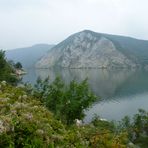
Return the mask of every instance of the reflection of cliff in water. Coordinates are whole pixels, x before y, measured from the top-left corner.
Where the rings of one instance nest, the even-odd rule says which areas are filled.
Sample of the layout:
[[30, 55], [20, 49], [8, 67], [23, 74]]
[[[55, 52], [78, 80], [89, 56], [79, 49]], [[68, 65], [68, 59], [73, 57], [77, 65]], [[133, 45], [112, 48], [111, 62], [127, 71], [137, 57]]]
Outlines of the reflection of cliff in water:
[[118, 98], [118, 99], [122, 96], [127, 96], [138, 93], [138, 94], [147, 91], [148, 85], [148, 72], [146, 72], [138, 70], [129, 70], [125, 69], [121, 70], [111, 70], [89, 69], [44, 69], [40, 70], [36, 70], [36, 78], [39, 76], [44, 79], [49, 76], [52, 82], [56, 76], [61, 76], [65, 83], [69, 83], [70, 81], [74, 79], [79, 82], [87, 78], [91, 88], [96, 95], [100, 96], [104, 99], [113, 99]]
[[121, 96], [127, 96], [131, 95], [140, 94], [148, 92], [148, 72], [146, 71], [140, 70], [138, 70], [134, 72], [131, 76], [126, 79], [126, 81], [124, 81], [124, 83], [118, 87], [116, 91], [115, 96], [119, 98]]
[[114, 120], [119, 120], [125, 116], [126, 115], [132, 115], [136, 113], [139, 108], [147, 109], [148, 99], [147, 101], [148, 95], [148, 71], [136, 70], [129, 70], [125, 69], [119, 70], [109, 70], [103, 69], [105, 70], [97, 69], [39, 69], [31, 69], [27, 71], [27, 75], [24, 75], [23, 80], [25, 82], [29, 82], [33, 84], [34, 84], [38, 76], [39, 76], [43, 79], [47, 78], [49, 76], [51, 81], [53, 81], [54, 80], [56, 76], [61, 76], [61, 77], [65, 82], [67, 84], [72, 80], [74, 79], [79, 82], [87, 78], [90, 85], [90, 87], [94, 92], [96, 95], [100, 96], [104, 100], [98, 103], [97, 101], [86, 113], [87, 115], [85, 119], [85, 122], [89, 122], [93, 118], [94, 114], [96, 114], [103, 118], [110, 119], [108, 120], [116, 119]]

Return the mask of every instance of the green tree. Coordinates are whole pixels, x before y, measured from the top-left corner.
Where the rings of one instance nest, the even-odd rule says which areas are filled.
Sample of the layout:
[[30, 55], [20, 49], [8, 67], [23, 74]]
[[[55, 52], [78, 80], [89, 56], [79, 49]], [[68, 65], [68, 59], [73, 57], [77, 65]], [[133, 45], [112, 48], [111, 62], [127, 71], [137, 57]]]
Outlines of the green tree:
[[18, 69], [22, 69], [22, 64], [19, 62], [18, 61], [15, 65], [15, 68]]
[[64, 83], [58, 76], [50, 85], [49, 83], [49, 79], [47, 79], [43, 81], [40, 79], [38, 79], [37, 83], [35, 86], [35, 88], [34, 95], [40, 99], [48, 108], [51, 111], [59, 118], [64, 122], [66, 122], [66, 124], [71, 124], [73, 123], [75, 119], [83, 119], [85, 115], [84, 113], [84, 109], [85, 110], [91, 106], [97, 98], [90, 90], [87, 83], [87, 80], [82, 81], [81, 83], [77, 83], [76, 81], [72, 80], [68, 86], [67, 87]]
[[37, 98], [28, 93], [28, 86], [24, 87], [18, 87], [12, 86], [8, 84], [0, 83], [1, 86], [0, 97], [0, 148], [53, 148], [57, 147], [62, 148], [126, 148], [128, 141], [126, 132], [121, 131], [120, 133], [116, 133], [113, 129], [114, 127], [111, 122], [105, 121], [101, 121], [97, 119], [92, 123], [77, 127], [76, 125], [72, 125], [68, 126], [64, 124], [60, 121], [56, 119], [54, 114], [49, 111]]
[[126, 131], [127, 131], [129, 140], [135, 144], [138, 145], [143, 148], [147, 148], [148, 142], [148, 112], [147, 112], [144, 110], [140, 108], [138, 113], [134, 115], [133, 119], [131, 121], [130, 118], [128, 116], [124, 117], [118, 126], [119, 132]]
[[5, 57], [5, 52], [1, 50], [0, 51], [0, 81], [3, 81], [4, 80], [8, 82], [13, 83], [13, 84], [17, 82], [17, 78], [16, 77], [14, 74], [14, 70], [11, 66], [7, 61]]
[[67, 120], [67, 124], [69, 124], [73, 123], [74, 119], [83, 119], [85, 116], [84, 110], [88, 109], [96, 100], [97, 98], [90, 90], [88, 86], [87, 80], [82, 81], [81, 83], [77, 83], [77, 82], [73, 80], [73, 82], [72, 80], [64, 93], [64, 96], [60, 107], [61, 107], [60, 111], [61, 115], [59, 116], [63, 116], [63, 118], [65, 117], [66, 122]]

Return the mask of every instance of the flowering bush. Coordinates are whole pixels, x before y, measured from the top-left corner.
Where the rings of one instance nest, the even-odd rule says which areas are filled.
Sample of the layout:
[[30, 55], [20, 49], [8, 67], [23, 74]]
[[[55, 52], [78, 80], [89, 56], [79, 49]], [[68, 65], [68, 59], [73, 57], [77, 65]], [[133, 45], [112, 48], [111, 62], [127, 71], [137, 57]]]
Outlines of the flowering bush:
[[[102, 148], [123, 148], [130, 147], [132, 144], [137, 141], [133, 141], [129, 138], [128, 130], [132, 129], [140, 132], [140, 137], [144, 136], [145, 143], [147, 142], [146, 137], [147, 139], [147, 113], [142, 111], [141, 110], [141, 114], [135, 115], [133, 124], [130, 124], [130, 126], [126, 126], [128, 122], [122, 122], [120, 130], [115, 128], [117, 127], [113, 123], [95, 118], [90, 124], [77, 126], [75, 124], [67, 125], [63, 124], [61, 121], [56, 119], [54, 114], [49, 111], [49, 108], [46, 108], [42, 102], [32, 94], [28, 87], [16, 87], [9, 85], [6, 83], [0, 83], [0, 148], [24, 148], [22, 147], [29, 148], [44, 148], [48, 147], [55, 148], [53, 147], [67, 148], [71, 147], [72, 148], [83, 148], [92, 147], [97, 148], [95, 147]], [[139, 142], [142, 142], [142, 140], [138, 138]], [[132, 141], [132, 143], [128, 142]]]
[[0, 114], [0, 147], [24, 147], [29, 145], [33, 145], [36, 147], [46, 147], [49, 145], [51, 145], [56, 142], [58, 144], [59, 141], [61, 141], [62, 137], [65, 133], [65, 128], [63, 124], [53, 118], [53, 114], [46, 109], [40, 102], [34, 99], [30, 96], [26, 97], [25, 90], [21, 88], [11, 87], [13, 86], [7, 85], [1, 88], [0, 99], [0, 109], [1, 107]]

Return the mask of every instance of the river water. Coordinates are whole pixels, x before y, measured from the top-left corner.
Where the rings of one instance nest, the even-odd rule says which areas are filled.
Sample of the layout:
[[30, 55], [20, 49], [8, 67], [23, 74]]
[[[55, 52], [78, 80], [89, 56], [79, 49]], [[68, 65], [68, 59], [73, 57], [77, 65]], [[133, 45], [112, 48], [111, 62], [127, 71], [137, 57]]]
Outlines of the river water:
[[86, 116], [84, 120], [85, 122], [89, 122], [93, 118], [95, 114], [100, 116], [101, 118], [105, 118], [108, 120], [119, 120], [125, 116], [126, 115], [130, 116], [137, 113], [137, 112], [139, 108], [143, 109], [148, 110], [148, 71], [144, 70], [129, 70], [125, 69], [121, 70], [91, 69], [37, 69], [29, 69], [27, 70], [28, 74], [23, 77], [23, 82], [28, 82], [32, 84], [35, 84], [36, 80], [39, 76], [43, 79], [44, 79], [49, 76], [52, 82], [56, 76], [61, 76], [65, 83], [69, 83], [70, 81], [74, 79], [79, 82], [85, 79], [86, 78], [88, 78], [88, 81], [90, 88], [96, 95], [101, 97], [101, 100], [99, 102], [95, 102], [93, 106], [86, 111]]

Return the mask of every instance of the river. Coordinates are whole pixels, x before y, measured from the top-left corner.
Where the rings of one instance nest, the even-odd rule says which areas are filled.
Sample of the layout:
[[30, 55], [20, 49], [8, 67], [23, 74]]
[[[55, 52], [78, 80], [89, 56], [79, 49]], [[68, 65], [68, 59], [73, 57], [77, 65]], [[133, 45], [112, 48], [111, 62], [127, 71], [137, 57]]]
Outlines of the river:
[[86, 111], [86, 116], [84, 120], [85, 122], [89, 122], [93, 118], [95, 114], [100, 116], [101, 118], [105, 118], [108, 120], [120, 120], [126, 115], [130, 116], [137, 113], [138, 109], [141, 108], [147, 110], [148, 108], [148, 71], [144, 70], [129, 70], [125, 69], [121, 70], [91, 69], [38, 69], [28, 69], [27, 72], [28, 72], [23, 78], [23, 82], [28, 82], [32, 84], [35, 84], [36, 80], [39, 76], [43, 79], [44, 79], [49, 76], [52, 82], [56, 76], [61, 76], [65, 83], [69, 83], [70, 81], [74, 79], [79, 82], [85, 79], [86, 78], [88, 78], [88, 81], [90, 88], [96, 95], [101, 97], [100, 101], [94, 103], [93, 106]]

